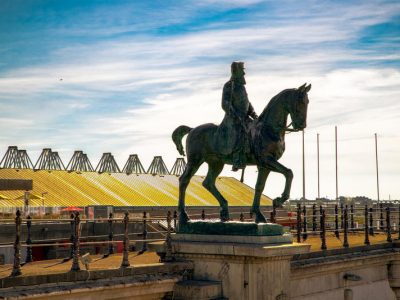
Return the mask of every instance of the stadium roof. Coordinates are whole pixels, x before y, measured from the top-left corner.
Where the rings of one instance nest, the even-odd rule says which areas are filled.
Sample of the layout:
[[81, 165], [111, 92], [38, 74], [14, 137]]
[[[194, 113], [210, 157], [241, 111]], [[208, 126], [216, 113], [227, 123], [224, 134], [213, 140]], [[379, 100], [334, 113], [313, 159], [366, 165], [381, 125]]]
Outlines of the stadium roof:
[[[102, 205], [127, 206], [176, 206], [178, 197], [178, 177], [174, 175], [163, 175], [112, 173], [83, 172], [53, 171], [42, 170], [34, 171], [30, 169], [0, 169], [0, 179], [33, 179], [33, 188], [32, 193], [39, 195], [46, 192], [44, 202], [45, 206], [79, 206]], [[236, 179], [229, 177], [219, 177], [216, 185], [228, 201], [230, 206], [248, 206], [252, 205], [254, 190]], [[219, 206], [217, 200], [202, 186], [203, 176], [194, 176], [188, 188], [186, 195], [186, 205], [191, 206]], [[0, 199], [0, 207], [23, 206], [23, 200], [14, 200], [23, 194], [23, 191], [7, 191], [2, 191], [2, 195], [13, 200]], [[262, 194], [261, 205], [272, 205], [271, 199]], [[42, 206], [42, 200], [34, 199], [29, 201], [31, 206]]]

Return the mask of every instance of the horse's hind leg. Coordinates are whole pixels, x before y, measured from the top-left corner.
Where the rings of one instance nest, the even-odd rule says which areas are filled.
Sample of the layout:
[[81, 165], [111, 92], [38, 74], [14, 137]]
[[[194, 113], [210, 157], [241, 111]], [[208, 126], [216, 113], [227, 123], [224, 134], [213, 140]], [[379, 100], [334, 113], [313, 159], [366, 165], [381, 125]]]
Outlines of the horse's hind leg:
[[263, 214], [261, 213], [260, 208], [260, 199], [265, 186], [266, 180], [270, 172], [269, 170], [263, 167], [258, 167], [258, 176], [256, 185], [255, 190], [253, 205], [251, 210], [255, 215], [255, 222], [258, 223], [266, 223], [266, 220]]
[[208, 162], [209, 167], [207, 175], [205, 179], [202, 184], [218, 201], [221, 207], [220, 214], [221, 221], [225, 221], [229, 220], [228, 202], [227, 201], [218, 190], [216, 187], [215, 183], [216, 179], [221, 172], [224, 166], [224, 163], [218, 162]]
[[188, 162], [184, 171], [182, 175], [180, 176], [179, 181], [179, 201], [178, 206], [179, 216], [179, 220], [180, 224], [183, 224], [189, 222], [189, 218], [185, 210], [185, 196], [186, 190], [192, 177], [197, 171], [202, 162], [200, 161], [202, 160], [190, 160], [188, 157]]

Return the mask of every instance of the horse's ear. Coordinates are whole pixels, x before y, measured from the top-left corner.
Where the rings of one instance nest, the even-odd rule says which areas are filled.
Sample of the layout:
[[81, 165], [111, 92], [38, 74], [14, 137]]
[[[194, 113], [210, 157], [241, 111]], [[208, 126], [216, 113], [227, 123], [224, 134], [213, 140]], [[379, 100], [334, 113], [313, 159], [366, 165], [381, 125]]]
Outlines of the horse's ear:
[[305, 92], [308, 93], [309, 92], [311, 88], [311, 84], [309, 84], [309, 85], [305, 87]]
[[304, 84], [298, 88], [298, 91], [303, 92], [306, 86], [306, 83]]

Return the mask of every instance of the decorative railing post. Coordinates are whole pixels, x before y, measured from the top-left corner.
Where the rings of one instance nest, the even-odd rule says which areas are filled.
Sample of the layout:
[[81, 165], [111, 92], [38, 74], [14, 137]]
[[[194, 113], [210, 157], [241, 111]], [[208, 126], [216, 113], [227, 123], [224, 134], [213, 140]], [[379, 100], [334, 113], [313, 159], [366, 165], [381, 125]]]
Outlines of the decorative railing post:
[[364, 222], [365, 226], [364, 230], [365, 236], [364, 244], [366, 245], [370, 245], [369, 236], [369, 221], [368, 214], [369, 216], [368, 209], [368, 205], [365, 205], [364, 216]]
[[322, 224], [321, 226], [322, 222], [322, 215], [323, 209], [321, 204], [319, 208], [320, 223], [320, 235], [322, 239], [322, 226], [321, 228]]
[[171, 230], [171, 213], [172, 212], [168, 211], [167, 216], [167, 232], [165, 246], [165, 251], [166, 251], [164, 260], [165, 262], [169, 262], [173, 261], [172, 253], [172, 249]]
[[74, 242], [74, 214], [71, 213], [70, 218], [71, 219], [70, 224], [70, 232], [71, 230], [70, 241], [71, 245], [70, 246], [70, 255], [69, 259], [72, 259], [73, 257], [74, 250], [73, 246]]
[[206, 219], [205, 210], [203, 209], [201, 213], [201, 219], [204, 220]]
[[307, 232], [307, 216], [306, 205], [304, 205], [303, 208], [303, 231], [304, 229], [303, 234], [303, 241], [307, 240], [308, 235]]
[[386, 207], [386, 224], [387, 238], [387, 242], [392, 242], [391, 230], [390, 213], [390, 207]]
[[173, 217], [174, 230], [176, 233], [177, 227], [177, 221], [178, 217], [177, 212], [178, 211], [174, 210]]
[[313, 204], [312, 209], [312, 230], [314, 234], [317, 229], [317, 215], [316, 204]]
[[335, 208], [335, 230], [334, 232], [336, 237], [338, 238], [340, 237], [339, 233], [338, 212], [338, 206], [336, 203]]
[[73, 254], [71, 271], [79, 271], [80, 269], [79, 263], [80, 247], [80, 229], [79, 231], [80, 223], [79, 212], [75, 212], [74, 225], [74, 233], [73, 250]]
[[400, 205], [399, 203], [398, 212], [398, 239], [400, 239]]
[[379, 226], [380, 228], [378, 229], [383, 230], [384, 226], [383, 219], [384, 218], [383, 215], [383, 205], [381, 202], [379, 207], [380, 209], [380, 215]]
[[351, 229], [353, 233], [355, 232], [355, 228], [354, 215], [354, 206], [355, 205], [351, 204], [350, 209], [350, 214], [351, 224], [350, 222], [351, 226]]
[[346, 204], [343, 214], [344, 218], [343, 222], [344, 230], [343, 247], [346, 248], [350, 247], [349, 246], [348, 239], [348, 207]]
[[147, 213], [145, 212], [143, 212], [143, 231], [142, 236], [143, 234], [143, 239], [142, 250], [139, 252], [144, 253], [146, 250], [147, 252], [147, 241], [146, 243], [147, 237], [147, 222], [146, 217], [147, 219]]
[[33, 261], [32, 252], [32, 248], [30, 245], [32, 244], [31, 235], [31, 227], [32, 223], [30, 215], [28, 215], [27, 220], [27, 238], [26, 242], [27, 246], [26, 254], [26, 258], [25, 262], [28, 263]]
[[113, 213], [109, 213], [109, 218], [108, 222], [109, 228], [109, 233], [108, 237], [109, 241], [108, 250], [108, 255], [114, 254], [114, 250], [113, 237]]
[[340, 203], [340, 228], [343, 229], [344, 227], [344, 207], [343, 203]]
[[22, 274], [21, 271], [21, 243], [20, 239], [21, 235], [21, 214], [20, 210], [17, 210], [16, 215], [15, 221], [16, 229], [16, 235], [14, 245], [14, 261], [11, 276], [17, 276]]
[[370, 207], [369, 212], [369, 234], [372, 236], [374, 236], [374, 232], [373, 217], [373, 209], [374, 208]]
[[301, 225], [302, 227], [301, 222], [301, 206], [299, 202], [297, 205], [297, 224], [296, 222], [297, 230], [297, 242], [300, 243], [301, 241]]
[[270, 214], [270, 219], [271, 223], [276, 223], [276, 208], [274, 205]]
[[326, 216], [325, 215], [325, 209], [322, 209], [322, 211], [320, 217], [320, 227], [321, 233], [320, 231], [321, 241], [321, 250], [325, 250], [327, 249], [326, 240], [326, 235], [325, 220]]
[[124, 229], [123, 248], [123, 259], [121, 265], [121, 267], [128, 267], [130, 266], [129, 257], [129, 236], [128, 232], [129, 218], [129, 213], [127, 212], [125, 212], [124, 221], [123, 219], [124, 225]]
[[239, 220], [242, 222], [244, 222], [244, 215], [242, 211], [240, 214]]

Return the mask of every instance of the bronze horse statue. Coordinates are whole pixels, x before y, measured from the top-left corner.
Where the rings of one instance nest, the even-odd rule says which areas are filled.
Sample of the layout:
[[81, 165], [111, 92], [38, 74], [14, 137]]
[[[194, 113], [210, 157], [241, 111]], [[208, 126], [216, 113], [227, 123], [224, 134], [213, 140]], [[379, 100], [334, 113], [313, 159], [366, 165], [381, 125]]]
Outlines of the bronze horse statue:
[[[249, 150], [246, 154], [246, 165], [256, 165], [258, 169], [258, 175], [253, 203], [251, 211], [255, 214], [255, 223], [267, 222], [260, 210], [260, 198], [265, 186], [266, 179], [271, 171], [283, 174], [286, 181], [284, 190], [281, 196], [273, 200], [273, 205], [278, 208], [289, 198], [293, 174], [291, 170], [278, 162], [285, 150], [285, 132], [290, 131], [299, 131], [306, 128], [307, 110], [309, 101], [307, 93], [311, 90], [311, 85], [304, 84], [298, 88], [284, 90], [272, 98], [259, 117], [250, 124], [248, 136]], [[188, 222], [189, 218], [185, 210], [185, 193], [190, 180], [202, 163], [206, 162], [209, 166], [207, 175], [202, 185], [217, 199], [221, 207], [220, 214], [221, 221], [229, 220], [228, 202], [217, 189], [215, 183], [216, 179], [223, 169], [225, 164], [232, 164], [232, 155], [223, 155], [219, 150], [217, 141], [217, 125], [209, 123], [193, 128], [183, 125], [176, 128], [172, 134], [172, 138], [180, 154], [185, 155], [182, 144], [183, 135], [189, 134], [186, 141], [187, 163], [185, 170], [179, 179], [179, 200], [178, 209], [180, 223]], [[287, 125], [288, 114], [291, 118], [291, 124]]]

